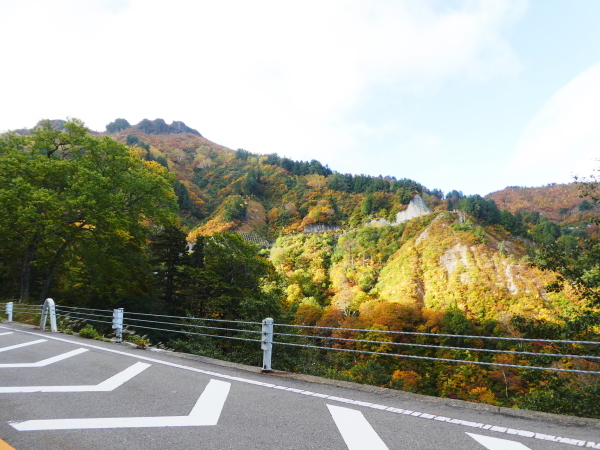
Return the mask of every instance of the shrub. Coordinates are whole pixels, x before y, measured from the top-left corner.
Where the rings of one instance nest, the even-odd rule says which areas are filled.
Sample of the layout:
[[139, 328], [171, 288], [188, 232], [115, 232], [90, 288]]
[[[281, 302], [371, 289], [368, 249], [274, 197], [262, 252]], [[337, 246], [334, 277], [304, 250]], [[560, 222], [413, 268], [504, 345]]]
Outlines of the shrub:
[[79, 331], [79, 336], [90, 339], [101, 340], [103, 339], [103, 337], [99, 332], [94, 329], [92, 325], [88, 324], [83, 328]]

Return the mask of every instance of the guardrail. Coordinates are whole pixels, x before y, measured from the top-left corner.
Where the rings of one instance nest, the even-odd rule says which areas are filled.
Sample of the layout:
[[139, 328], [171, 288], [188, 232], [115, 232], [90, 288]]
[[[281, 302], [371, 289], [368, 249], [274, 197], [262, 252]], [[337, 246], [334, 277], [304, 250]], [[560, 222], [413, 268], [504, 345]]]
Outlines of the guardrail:
[[[332, 351], [423, 360], [559, 372], [600, 375], [600, 371], [522, 364], [515, 364], [410, 354], [406, 349], [453, 350], [464, 352], [468, 355], [472, 353], [517, 355], [523, 357], [542, 357], [556, 360], [565, 358], [572, 361], [579, 359], [600, 363], [600, 341], [581, 341], [466, 335], [424, 333], [418, 332], [309, 326], [276, 323], [269, 317], [260, 322], [226, 320], [213, 318], [202, 318], [129, 312], [123, 309], [105, 310], [55, 305], [51, 298], [42, 305], [31, 305], [6, 303], [5, 308], [8, 321], [12, 321], [14, 313], [24, 313], [41, 316], [40, 328], [45, 330], [46, 316], [50, 317], [51, 331], [57, 331], [57, 318], [110, 325], [115, 331], [116, 341], [121, 342], [125, 327], [158, 332], [182, 334], [188, 336], [202, 336], [219, 339], [255, 342], [262, 350], [262, 371], [271, 371], [273, 348], [279, 346], [297, 347], [323, 351]], [[527, 343], [555, 348], [570, 347], [572, 352], [508, 350], [478, 346], [443, 345], [423, 342], [427, 340], [436, 342], [444, 338], [477, 341], [517, 343], [520, 347]], [[349, 344], [359, 347], [380, 346], [387, 351], [378, 351], [343, 347]], [[396, 342], [391, 339], [407, 339], [417, 337], [421, 342]], [[366, 334], [371, 338], [356, 338]], [[581, 352], [586, 347], [593, 350]]]

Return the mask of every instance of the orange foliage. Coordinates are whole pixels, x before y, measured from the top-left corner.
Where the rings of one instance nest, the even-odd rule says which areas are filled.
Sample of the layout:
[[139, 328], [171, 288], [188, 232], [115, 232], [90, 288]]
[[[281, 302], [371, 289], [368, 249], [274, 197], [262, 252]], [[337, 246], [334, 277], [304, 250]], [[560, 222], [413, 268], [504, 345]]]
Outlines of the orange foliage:
[[508, 187], [502, 190], [490, 194], [485, 198], [490, 198], [494, 200], [499, 208], [507, 210], [514, 214], [517, 212], [530, 211], [537, 211], [551, 220], [555, 222], [561, 222], [572, 216], [579, 216], [583, 215], [578, 211], [578, 206], [583, 200], [580, 196], [579, 183], [572, 183], [568, 184], [558, 184], [541, 187]]
[[341, 326], [344, 320], [345, 313], [337, 308], [332, 306], [328, 306], [325, 310], [321, 319], [317, 324], [317, 326], [322, 327], [327, 327], [336, 328]]
[[400, 389], [411, 392], [418, 392], [420, 384], [422, 378], [419, 374], [412, 370], [395, 370], [392, 375], [392, 384], [399, 387]]
[[308, 326], [312, 326], [316, 325], [321, 318], [322, 313], [321, 309], [316, 306], [307, 304], [300, 305], [295, 314], [294, 322], [298, 325]]
[[368, 313], [363, 316], [364, 320], [372, 324], [382, 325], [391, 331], [401, 331], [412, 330], [415, 324], [421, 320], [422, 318], [420, 309], [398, 303], [382, 302], [378, 302]]

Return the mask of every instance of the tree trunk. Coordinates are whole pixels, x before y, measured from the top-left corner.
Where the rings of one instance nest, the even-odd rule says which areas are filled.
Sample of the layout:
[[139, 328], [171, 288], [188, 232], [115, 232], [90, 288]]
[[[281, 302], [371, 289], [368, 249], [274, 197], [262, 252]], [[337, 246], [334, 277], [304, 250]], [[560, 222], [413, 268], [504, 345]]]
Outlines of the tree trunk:
[[45, 281], [39, 296], [39, 301], [42, 305], [45, 301], [53, 277], [59, 262], [64, 252], [68, 246], [71, 240], [65, 240], [59, 249], [56, 253], [48, 270]]
[[21, 274], [21, 290], [19, 302], [22, 303], [28, 299], [30, 295], [31, 277], [32, 262], [35, 258], [37, 249], [37, 244], [41, 239], [38, 237], [34, 237], [33, 242], [29, 244], [26, 250]]

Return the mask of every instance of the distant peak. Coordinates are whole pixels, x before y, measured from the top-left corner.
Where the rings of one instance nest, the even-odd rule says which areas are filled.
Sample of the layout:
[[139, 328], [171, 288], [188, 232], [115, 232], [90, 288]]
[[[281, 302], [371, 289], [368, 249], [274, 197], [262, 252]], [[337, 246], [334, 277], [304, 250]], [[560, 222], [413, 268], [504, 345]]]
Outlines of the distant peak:
[[173, 121], [170, 126], [162, 119], [158, 118], [153, 121], [144, 118], [140, 123], [134, 126], [144, 133], [149, 134], [165, 134], [190, 133], [202, 137], [202, 135], [196, 130], [189, 127], [182, 121]]
[[[144, 119], [139, 123], [133, 127], [138, 129], [146, 134], [166, 134], [189, 133], [202, 137], [202, 135], [196, 130], [187, 126], [183, 121], [173, 121], [170, 126], [162, 119], [159, 118], [152, 121], [148, 119]], [[124, 130], [133, 126], [127, 121], [127, 120], [120, 118], [106, 125], [107, 132], [116, 133]]]

